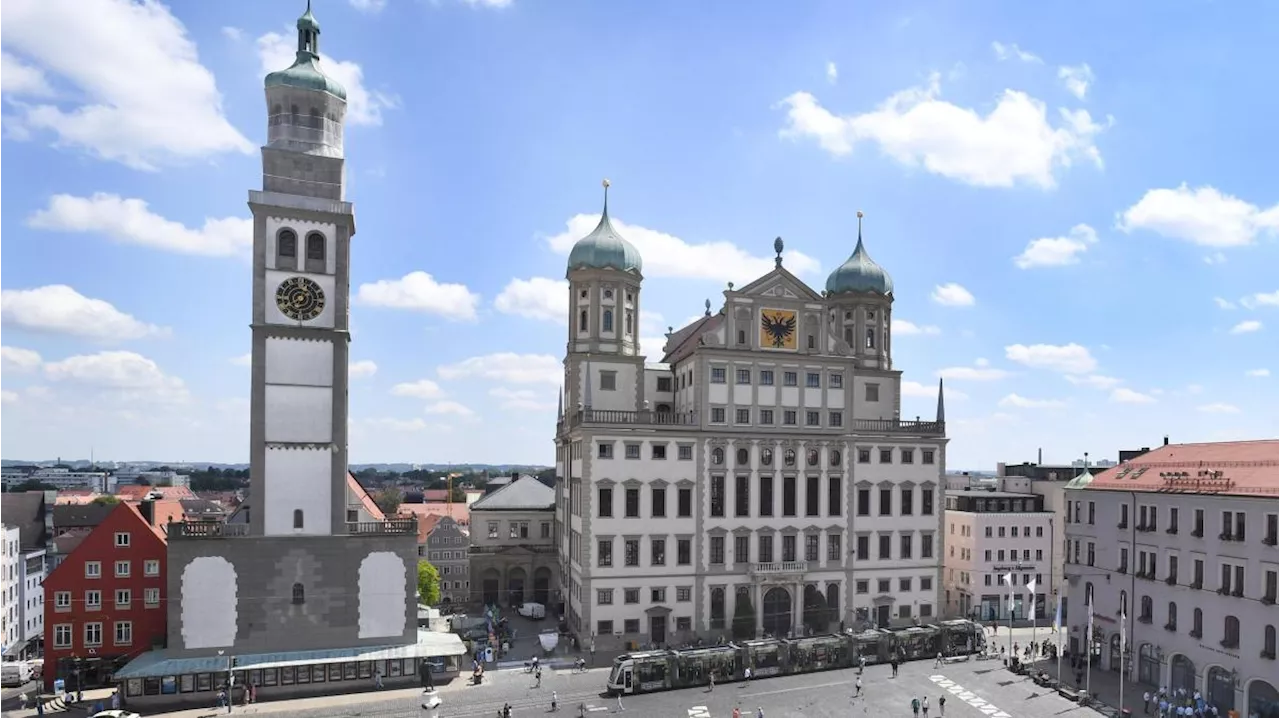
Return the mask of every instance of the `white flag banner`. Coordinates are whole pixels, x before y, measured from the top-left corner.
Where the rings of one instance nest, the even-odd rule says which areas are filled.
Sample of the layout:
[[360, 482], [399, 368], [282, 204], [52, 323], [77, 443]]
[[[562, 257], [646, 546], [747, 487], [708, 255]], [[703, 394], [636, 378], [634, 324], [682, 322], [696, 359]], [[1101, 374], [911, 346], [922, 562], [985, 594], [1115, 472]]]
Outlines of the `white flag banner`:
[[1015, 578], [1013, 573], [1010, 572], [1001, 577], [1002, 582], [1011, 587], [1013, 587]]
[[1035, 579], [1032, 579], [1026, 586], [1028, 593], [1032, 595], [1033, 599], [1035, 595], [1037, 585]]
[[1122, 658], [1126, 647], [1126, 620], [1127, 616], [1123, 610], [1120, 616], [1120, 650]]
[[1088, 618], [1088, 622], [1086, 638], [1086, 649], [1089, 655], [1091, 655], [1092, 651], [1094, 628], [1094, 614], [1092, 601], [1087, 606]]

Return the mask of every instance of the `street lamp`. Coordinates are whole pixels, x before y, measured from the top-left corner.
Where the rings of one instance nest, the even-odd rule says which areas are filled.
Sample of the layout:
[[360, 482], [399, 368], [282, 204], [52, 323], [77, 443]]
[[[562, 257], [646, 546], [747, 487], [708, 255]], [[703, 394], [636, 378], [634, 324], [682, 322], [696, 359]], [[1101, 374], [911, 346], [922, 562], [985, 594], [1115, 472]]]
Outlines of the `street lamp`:
[[[234, 701], [234, 674], [233, 672], [234, 660], [233, 656], [228, 655], [226, 690], [227, 712], [231, 714]], [[224, 650], [217, 650], [219, 657], [223, 656], [225, 652]]]

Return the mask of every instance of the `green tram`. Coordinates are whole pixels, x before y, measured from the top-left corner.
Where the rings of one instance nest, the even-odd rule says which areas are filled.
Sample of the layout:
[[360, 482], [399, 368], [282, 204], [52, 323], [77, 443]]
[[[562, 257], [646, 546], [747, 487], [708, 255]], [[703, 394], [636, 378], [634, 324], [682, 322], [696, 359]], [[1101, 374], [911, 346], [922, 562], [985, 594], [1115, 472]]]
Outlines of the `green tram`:
[[985, 641], [982, 626], [968, 620], [952, 620], [934, 624], [896, 629], [871, 629], [856, 633], [819, 635], [785, 639], [774, 638], [746, 640], [732, 643], [675, 650], [654, 650], [628, 653], [615, 658], [605, 689], [612, 694], [632, 694], [707, 685], [713, 672], [720, 681], [740, 680], [749, 666], [754, 679], [855, 667], [864, 659], [867, 664], [887, 663], [896, 656], [901, 661], [935, 658], [939, 653], [949, 656], [969, 655], [983, 651]]

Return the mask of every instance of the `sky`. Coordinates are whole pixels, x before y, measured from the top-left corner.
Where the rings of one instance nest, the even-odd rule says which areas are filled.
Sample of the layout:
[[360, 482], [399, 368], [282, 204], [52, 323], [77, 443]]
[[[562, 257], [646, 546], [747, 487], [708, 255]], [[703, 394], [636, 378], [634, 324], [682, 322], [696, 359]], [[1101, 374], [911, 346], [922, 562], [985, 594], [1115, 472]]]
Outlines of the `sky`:
[[[1183, 0], [1118, 3], [924, 2], [594, 2], [584, 0], [315, 0], [323, 68], [347, 87], [347, 197], [357, 208], [352, 258], [351, 461], [552, 463], [555, 408], [566, 336], [565, 256], [599, 217], [603, 178], [611, 180], [610, 216], [644, 257], [642, 348], [656, 362], [668, 326], [682, 327], [732, 282], [741, 286], [770, 270], [774, 237], [786, 241], [786, 266], [815, 288], [853, 251], [861, 209], [868, 252], [894, 277], [894, 368], [904, 372], [903, 417], [932, 416], [939, 376], [947, 380], [948, 467], [991, 470], [998, 461], [1114, 458], [1117, 450], [1173, 442], [1277, 437], [1277, 250], [1277, 4]], [[118, 0], [6, 0], [0, 10], [2, 171], [2, 454], [6, 458], [247, 462], [252, 231], [246, 191], [260, 186], [266, 115], [262, 76], [290, 64], [300, 0], [169, 3]]]

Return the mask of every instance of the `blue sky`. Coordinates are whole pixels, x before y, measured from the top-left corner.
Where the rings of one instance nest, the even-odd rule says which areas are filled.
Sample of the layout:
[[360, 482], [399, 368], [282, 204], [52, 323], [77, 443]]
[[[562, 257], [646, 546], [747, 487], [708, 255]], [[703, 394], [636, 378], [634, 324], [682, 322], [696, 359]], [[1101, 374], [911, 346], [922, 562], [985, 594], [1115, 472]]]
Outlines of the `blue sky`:
[[[905, 372], [904, 416], [930, 415], [937, 377], [947, 377], [951, 467], [988, 469], [1001, 460], [1094, 458], [1157, 442], [1277, 436], [1277, 6], [1264, 3], [729, 3], [454, 0], [316, 0], [324, 67], [348, 87], [348, 198], [354, 202], [352, 461], [549, 462], [564, 332], [564, 256], [599, 213], [601, 178], [612, 179], [611, 213], [645, 256], [643, 336], [652, 355], [668, 325], [680, 327], [731, 281], [743, 285], [766, 270], [775, 235], [787, 241], [787, 265], [815, 287], [852, 251], [860, 209], [869, 251], [895, 278], [895, 367]], [[299, 2], [131, 3], [124, 0], [7, 0], [0, 23], [3, 39], [3, 455], [7, 458], [85, 457], [195, 461], [246, 461], [251, 233], [245, 191], [261, 184], [258, 148], [266, 138], [262, 75], [289, 64]]]

